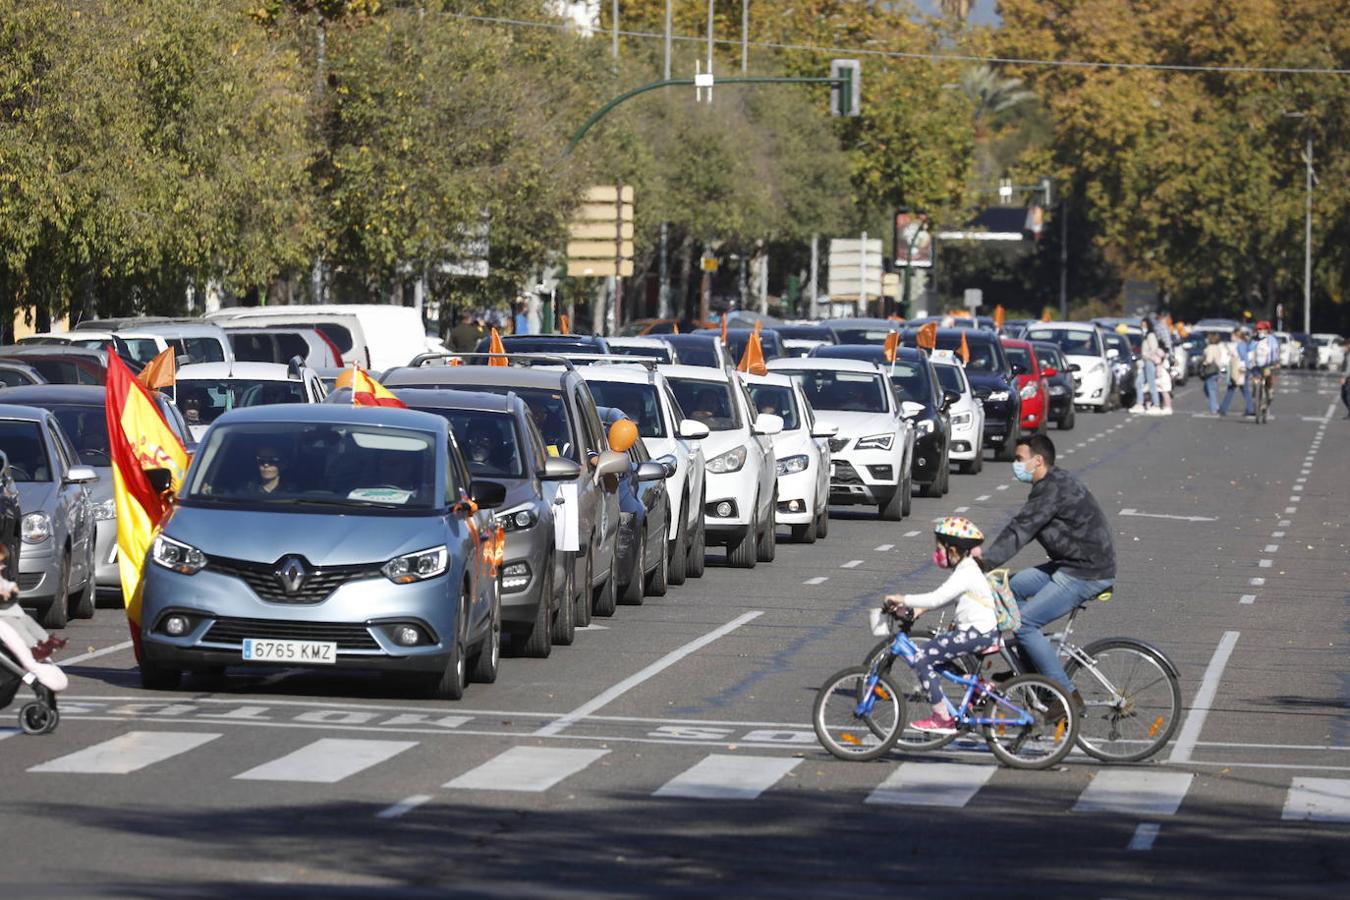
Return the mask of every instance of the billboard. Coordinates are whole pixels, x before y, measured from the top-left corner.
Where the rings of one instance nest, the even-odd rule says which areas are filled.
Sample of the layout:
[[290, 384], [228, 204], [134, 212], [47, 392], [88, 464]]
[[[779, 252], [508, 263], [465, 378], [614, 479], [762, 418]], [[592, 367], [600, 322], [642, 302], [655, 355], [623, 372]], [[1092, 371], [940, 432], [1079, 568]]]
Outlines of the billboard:
[[902, 210], [895, 215], [894, 242], [895, 267], [911, 266], [925, 268], [932, 268], [934, 252], [932, 233], [928, 229], [927, 216]]

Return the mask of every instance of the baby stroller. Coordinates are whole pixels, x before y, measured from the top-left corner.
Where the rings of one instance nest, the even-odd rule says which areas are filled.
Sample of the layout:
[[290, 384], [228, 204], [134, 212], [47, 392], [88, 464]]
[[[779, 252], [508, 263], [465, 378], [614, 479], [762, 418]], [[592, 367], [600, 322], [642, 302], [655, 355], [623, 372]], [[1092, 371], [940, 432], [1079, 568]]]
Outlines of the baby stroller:
[[19, 711], [19, 723], [25, 733], [34, 735], [50, 733], [55, 730], [59, 722], [56, 694], [66, 689], [68, 682], [64, 673], [57, 665], [36, 662], [18, 633], [7, 623], [0, 619], [0, 709], [8, 707], [14, 700], [21, 686], [27, 684], [34, 692], [34, 699], [24, 704]]

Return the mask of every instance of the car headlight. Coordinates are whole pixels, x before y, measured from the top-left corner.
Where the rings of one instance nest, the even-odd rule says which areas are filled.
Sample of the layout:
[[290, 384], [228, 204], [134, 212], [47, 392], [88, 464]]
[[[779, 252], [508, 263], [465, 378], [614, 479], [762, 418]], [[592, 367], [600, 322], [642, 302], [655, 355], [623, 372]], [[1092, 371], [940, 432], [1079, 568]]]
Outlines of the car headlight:
[[515, 531], [527, 529], [537, 523], [537, 516], [532, 509], [522, 507], [514, 510], [509, 510], [500, 514], [495, 517], [496, 524], [500, 526], [508, 533]]
[[918, 419], [915, 424], [919, 434], [931, 434], [934, 432], [935, 426], [934, 422], [929, 419]]
[[1024, 400], [1029, 400], [1036, 396], [1037, 391], [1035, 383], [1028, 383], [1019, 390], [1019, 396]]
[[388, 561], [380, 571], [390, 580], [398, 584], [407, 584], [436, 577], [446, 572], [448, 561], [448, 551], [445, 544], [401, 556]]
[[1049, 393], [1054, 396], [1059, 396], [1065, 394], [1065, 388], [1061, 385], [1051, 385], [1049, 389]]
[[198, 549], [160, 534], [154, 540], [151, 550], [151, 557], [154, 563], [179, 573], [192, 576], [205, 567], [207, 561], [204, 553]]
[[[1094, 373], [1104, 372], [1106, 368], [1105, 363], [1096, 360], [1088, 371]], [[1128, 363], [1122, 363], [1121, 365], [1128, 367]]]
[[973, 420], [973, 413], [966, 412], [964, 413], [959, 413], [951, 418], [951, 422], [953, 426], [965, 426], [971, 424]]
[[706, 463], [706, 469], [709, 473], [718, 474], [724, 474], [739, 471], [743, 466], [747, 457], [747, 449], [742, 445], [715, 457]]
[[91, 504], [91, 508], [95, 519], [99, 521], [113, 520], [116, 516], [115, 500], [111, 498], [105, 501]]
[[777, 475], [782, 476], [801, 472], [807, 470], [809, 461], [808, 456], [804, 455], [796, 455], [777, 460], [776, 467]]
[[998, 402], [1007, 401], [1010, 396], [1010, 392], [1006, 390], [999, 390], [997, 391], [992, 391], [986, 399], [990, 401]]
[[858, 440], [855, 446], [856, 450], [867, 450], [871, 449], [890, 450], [893, 445], [895, 436], [894, 433], [887, 433], [867, 436]]
[[34, 512], [23, 516], [21, 524], [21, 534], [23, 543], [35, 544], [40, 543], [48, 539], [52, 532], [50, 518], [43, 512]]

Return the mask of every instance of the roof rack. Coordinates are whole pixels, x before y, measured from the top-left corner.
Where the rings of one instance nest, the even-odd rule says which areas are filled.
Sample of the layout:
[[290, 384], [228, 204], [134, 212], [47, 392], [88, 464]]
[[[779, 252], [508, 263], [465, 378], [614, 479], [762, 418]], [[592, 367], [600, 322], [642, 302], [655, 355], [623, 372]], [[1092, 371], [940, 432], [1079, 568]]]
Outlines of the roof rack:
[[584, 361], [589, 364], [622, 365], [640, 366], [651, 372], [656, 371], [657, 366], [662, 364], [660, 360], [655, 357], [617, 354], [569, 354], [569, 359]]
[[567, 358], [553, 355], [520, 353], [437, 352], [418, 354], [405, 367], [414, 368], [423, 367], [426, 363], [439, 359], [506, 359], [509, 363], [524, 366], [539, 365], [562, 366], [570, 370], [575, 368]]

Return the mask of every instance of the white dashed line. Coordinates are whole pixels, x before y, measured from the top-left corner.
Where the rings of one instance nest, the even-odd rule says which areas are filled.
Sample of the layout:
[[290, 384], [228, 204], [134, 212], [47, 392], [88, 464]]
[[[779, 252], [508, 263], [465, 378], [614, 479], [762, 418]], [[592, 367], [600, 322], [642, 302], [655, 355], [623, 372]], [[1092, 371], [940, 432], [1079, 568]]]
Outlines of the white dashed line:
[[1005, 484], [1006, 485], [1000, 485], [996, 486], [996, 490], [1003, 491], [1003, 490], [1007, 490], [1009, 486]]
[[1250, 584], [1257, 587], [1262, 586], [1266, 583], [1266, 579], [1262, 577], [1254, 577], [1250, 579]]
[[968, 511], [970, 507], [966, 506], [955, 507], [954, 512], [960, 514]]
[[884, 544], [876, 547], [875, 550], [877, 552], [888, 552], [894, 548], [894, 544]]
[[817, 576], [802, 582], [806, 585], [818, 585], [823, 583], [829, 579], [825, 576]]
[[1272, 532], [1271, 537], [1274, 538], [1283, 538], [1287, 532], [1280, 530]]
[[1273, 561], [1269, 559], [1261, 559], [1258, 564], [1260, 568], [1271, 568]]
[[1289, 506], [1284, 509], [1285, 514], [1293, 514], [1297, 513], [1297, 506]]
[[1288, 528], [1291, 524], [1291, 520], [1285, 519], [1280, 519], [1278, 523], [1280, 527]]
[[912, 530], [902, 535], [907, 538], [911, 538], [919, 535], [921, 533], [916, 530]]
[[992, 497], [987, 494], [986, 495], [982, 495], [975, 498], [975, 502], [983, 502], [987, 501]]
[[1246, 605], [1250, 605], [1254, 603], [1256, 599], [1256, 596], [1251, 594], [1241, 595], [1240, 603]]
[[380, 811], [375, 817], [379, 819], [391, 819], [400, 817], [405, 814], [433, 799], [432, 795], [419, 794], [411, 796]]
[[1279, 544], [1270, 544], [1266, 545], [1263, 552], [1274, 553], [1279, 551]]
[[863, 560], [859, 559], [855, 559], [847, 562], [841, 565], [840, 568], [851, 569], [856, 567], [862, 564]]

